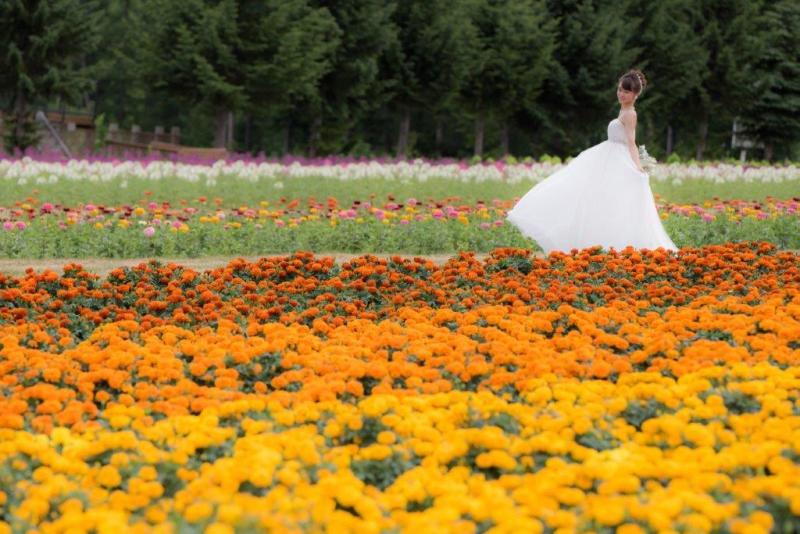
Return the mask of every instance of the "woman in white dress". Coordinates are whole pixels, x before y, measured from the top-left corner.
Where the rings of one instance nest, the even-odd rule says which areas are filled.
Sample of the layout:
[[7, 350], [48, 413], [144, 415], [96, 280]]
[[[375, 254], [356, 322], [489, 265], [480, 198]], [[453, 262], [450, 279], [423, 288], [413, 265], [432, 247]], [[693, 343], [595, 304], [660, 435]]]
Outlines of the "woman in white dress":
[[649, 177], [641, 167], [635, 136], [637, 116], [633, 105], [646, 85], [646, 79], [639, 70], [631, 70], [620, 78], [617, 88], [617, 98], [621, 106], [620, 115], [608, 124], [608, 140], [583, 151], [565, 167], [539, 183], [523, 196], [506, 216], [525, 235], [535, 240], [546, 253], [556, 250], [565, 252], [599, 245], [606, 249], [620, 250], [628, 246], [636, 248], [678, 250], [661, 224], [649, 183]]

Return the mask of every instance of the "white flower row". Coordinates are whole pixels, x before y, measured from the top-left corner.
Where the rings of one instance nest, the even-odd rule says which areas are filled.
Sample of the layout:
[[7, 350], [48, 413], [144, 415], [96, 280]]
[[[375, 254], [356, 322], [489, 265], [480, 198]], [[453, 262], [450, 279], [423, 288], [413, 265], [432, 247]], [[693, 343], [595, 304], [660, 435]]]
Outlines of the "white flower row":
[[[0, 160], [0, 180], [20, 184], [53, 184], [64, 181], [90, 183], [119, 181], [122, 188], [131, 180], [161, 181], [176, 180], [214, 185], [220, 180], [243, 180], [251, 182], [272, 182], [275, 187], [284, 180], [309, 177], [343, 180], [378, 179], [406, 182], [424, 182], [431, 179], [444, 179], [468, 183], [495, 181], [514, 183], [525, 181], [538, 182], [562, 168], [566, 163], [506, 164], [502, 163], [469, 165], [456, 163], [433, 163], [422, 160], [386, 163], [376, 161], [341, 164], [288, 164], [244, 161], [218, 162], [210, 165], [177, 163], [165, 161], [143, 162], [136, 161], [104, 162], [73, 160], [64, 163], [45, 162], [24, 158], [20, 160]], [[658, 164], [650, 173], [651, 180], [678, 184], [689, 181], [728, 182], [780, 182], [800, 180], [800, 167], [795, 165], [783, 166], [752, 166], [720, 163], [716, 164]]]

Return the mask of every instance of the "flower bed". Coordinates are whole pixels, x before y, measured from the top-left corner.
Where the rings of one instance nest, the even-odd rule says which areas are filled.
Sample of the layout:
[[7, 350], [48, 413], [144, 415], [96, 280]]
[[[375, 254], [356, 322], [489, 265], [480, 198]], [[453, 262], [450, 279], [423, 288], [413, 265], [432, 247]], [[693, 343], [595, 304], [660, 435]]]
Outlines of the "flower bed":
[[[222, 207], [222, 199], [200, 198], [172, 203], [145, 200], [137, 204], [109, 205], [86, 204], [67, 206], [30, 198], [7, 208], [0, 208], [0, 254], [6, 257], [34, 258], [53, 257], [112, 257], [234, 255], [284, 253], [302, 249], [348, 252], [378, 252], [424, 254], [469, 250], [487, 252], [499, 247], [530, 247], [535, 245], [505, 222], [505, 214], [514, 204], [513, 199], [468, 203], [454, 197], [442, 200], [394, 199], [383, 202], [357, 200], [345, 205], [333, 197], [323, 201], [282, 198], [274, 204], [267, 201], [230, 208]], [[800, 249], [800, 199], [768, 199], [763, 202], [738, 200], [683, 204], [660, 201], [658, 207], [667, 230], [678, 246], [698, 246], [736, 241], [765, 240], [783, 248]]]
[[149, 530], [165, 524], [209, 533], [242, 530], [380, 532], [389, 530], [527, 532], [577, 531], [584, 532], [795, 532], [800, 526], [800, 269], [797, 255], [762, 242], [684, 249], [679, 254], [631, 250], [602, 254], [594, 249], [536, 259], [522, 249], [498, 249], [481, 263], [467, 252], [441, 266], [419, 259], [361, 257], [343, 264], [307, 253], [249, 263], [241, 260], [204, 273], [156, 262], [114, 271], [102, 279], [69, 264], [63, 274], [30, 272], [21, 278], [0, 277], [0, 529], [58, 531], [72, 527]]
[[[476, 163], [448, 160], [423, 160], [401, 161], [342, 158], [268, 160], [263, 158], [239, 158], [228, 161], [205, 162], [197, 161], [166, 161], [150, 158], [121, 160], [101, 158], [61, 161], [40, 160], [27, 157], [16, 159], [0, 159], [0, 180], [44, 185], [60, 182], [105, 182], [117, 180], [160, 182], [176, 180], [196, 183], [236, 178], [245, 181], [274, 182], [309, 177], [349, 181], [358, 180], [364, 177], [423, 182], [437, 178], [469, 183], [492, 181], [511, 183], [540, 180], [559, 170], [565, 164], [558, 158], [547, 158], [542, 161]], [[797, 182], [800, 178], [800, 167], [794, 164], [772, 166], [721, 162], [657, 164], [650, 174], [651, 180], [657, 181], [766, 182]]]

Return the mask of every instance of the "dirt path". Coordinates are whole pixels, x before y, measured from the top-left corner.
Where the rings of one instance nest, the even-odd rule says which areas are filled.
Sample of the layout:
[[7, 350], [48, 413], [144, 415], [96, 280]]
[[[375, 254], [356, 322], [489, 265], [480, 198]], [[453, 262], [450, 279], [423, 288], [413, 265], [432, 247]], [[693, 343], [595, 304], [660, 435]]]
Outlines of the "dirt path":
[[[103, 258], [85, 258], [81, 259], [57, 258], [55, 259], [0, 259], [0, 272], [10, 275], [18, 276], [24, 273], [27, 268], [32, 268], [38, 272], [48, 269], [62, 273], [62, 266], [69, 263], [76, 263], [82, 265], [84, 269], [104, 276], [114, 268], [126, 266], [135, 266], [144, 262], [148, 262], [150, 258], [109, 259]], [[254, 261], [262, 257], [273, 257], [286, 256], [291, 254], [271, 254], [260, 256], [230, 256], [191, 258], [157, 258], [164, 263], [174, 262], [198, 271], [224, 266], [235, 258], [243, 258], [249, 261]], [[372, 253], [378, 257], [387, 258], [398, 256], [409, 259], [416, 257], [423, 257], [428, 258], [438, 264], [443, 264], [454, 255], [447, 254], [427, 255], [393, 254]], [[362, 256], [369, 253], [337, 253], [315, 253], [315, 256], [324, 257], [334, 256], [336, 263], [342, 263], [356, 257]], [[489, 254], [475, 254], [477, 260], [482, 261]]]
[[[147, 261], [151, 258], [111, 259], [103, 258], [86, 258], [80, 259], [62, 258], [50, 259], [0, 259], [0, 272], [7, 275], [18, 276], [24, 273], [27, 268], [32, 268], [38, 272], [49, 269], [61, 274], [63, 265], [70, 263], [76, 263], [81, 265], [87, 270], [104, 276], [114, 268], [126, 266], [131, 267]], [[286, 256], [291, 254], [269, 254], [260, 256], [226, 256], [191, 258], [156, 258], [163, 263], [174, 262], [198, 271], [220, 267], [225, 265], [235, 258], [243, 258], [249, 261], [254, 261], [262, 257], [275, 257]], [[399, 256], [408, 259], [416, 257], [425, 257], [440, 265], [455, 255], [449, 254], [422, 255], [371, 253], [375, 256], [385, 258]], [[333, 256], [338, 264], [370, 253], [346, 253], [328, 252], [326, 253], [315, 253], [316, 256], [323, 257]], [[489, 254], [479, 253], [474, 255], [478, 261], [483, 261]], [[534, 256], [543, 257], [543, 253], [535, 251]], [[789, 252], [800, 254], [800, 250], [790, 250]]]

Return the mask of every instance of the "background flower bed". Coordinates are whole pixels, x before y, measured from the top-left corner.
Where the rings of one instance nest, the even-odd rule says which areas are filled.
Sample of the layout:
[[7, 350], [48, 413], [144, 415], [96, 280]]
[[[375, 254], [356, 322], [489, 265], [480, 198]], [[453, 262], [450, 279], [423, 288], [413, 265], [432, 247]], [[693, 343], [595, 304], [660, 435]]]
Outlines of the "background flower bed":
[[534, 259], [526, 249], [499, 249], [481, 263], [466, 253], [440, 267], [424, 260], [359, 258], [341, 265], [307, 253], [250, 263], [239, 261], [205, 273], [154, 263], [115, 271], [103, 280], [75, 266], [14, 278], [0, 277], [0, 528], [58, 530], [75, 526], [143, 530], [171, 526], [198, 531], [334, 529], [369, 532], [397, 530], [655, 532], [677, 527], [687, 531], [792, 532], [799, 528], [800, 278], [796, 253], [780, 252], [766, 242], [684, 249], [678, 254], [628, 250], [608, 255], [591, 250]]
[[[310, 194], [319, 199], [334, 197], [345, 205], [373, 194], [381, 201], [392, 195], [397, 198], [442, 199], [456, 194], [466, 203], [496, 199], [509, 200], [522, 195], [537, 182], [561, 168], [560, 160], [549, 158], [541, 162], [515, 163], [498, 162], [472, 165], [462, 162], [417, 160], [406, 162], [343, 159], [266, 161], [250, 160], [209, 163], [192, 162], [182, 163], [148, 160], [72, 160], [65, 162], [39, 161], [27, 158], [19, 160], [0, 159], [0, 197], [6, 205], [32, 195], [36, 190], [41, 201], [71, 205], [90, 203], [111, 205], [132, 204], [145, 197], [145, 191], [156, 191], [150, 200], [175, 202], [199, 197], [221, 198], [225, 207], [236, 207], [258, 200], [277, 201], [282, 197], [305, 200]], [[658, 165], [649, 179], [654, 192], [670, 202], [691, 203], [701, 202], [717, 197], [721, 199], [763, 200], [767, 195], [785, 199], [799, 195], [800, 169], [797, 165], [771, 166], [723, 163]]]
[[[111, 206], [88, 204], [65, 206], [30, 197], [0, 211], [3, 228], [0, 232], [0, 254], [8, 258], [98, 257], [117, 258], [167, 256], [249, 255], [291, 252], [297, 250], [406, 253], [416, 254], [451, 253], [466, 250], [482, 253], [501, 247], [537, 247], [512, 226], [505, 223], [505, 214], [514, 204], [513, 200], [467, 203], [459, 197], [421, 201], [413, 197], [404, 199], [390, 195], [387, 201], [358, 200], [346, 205], [336, 198], [299, 200], [284, 197], [276, 202], [263, 201], [224, 209], [222, 199], [200, 198], [158, 203], [146, 197], [136, 204]], [[708, 201], [698, 204], [658, 203], [664, 225], [676, 244], [682, 247], [741, 241], [765, 240], [783, 248], [800, 249], [800, 200], [782, 200], [769, 197], [763, 201]]]

